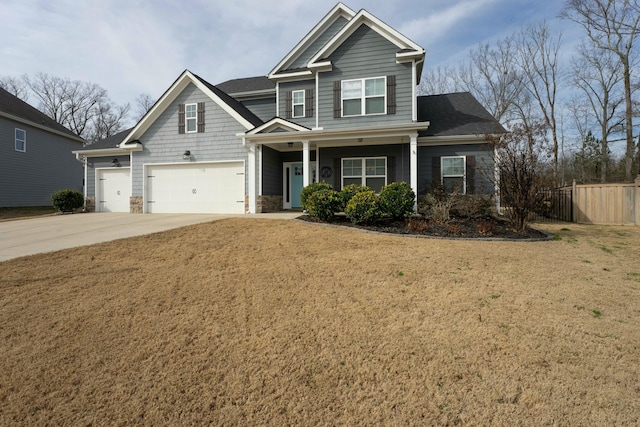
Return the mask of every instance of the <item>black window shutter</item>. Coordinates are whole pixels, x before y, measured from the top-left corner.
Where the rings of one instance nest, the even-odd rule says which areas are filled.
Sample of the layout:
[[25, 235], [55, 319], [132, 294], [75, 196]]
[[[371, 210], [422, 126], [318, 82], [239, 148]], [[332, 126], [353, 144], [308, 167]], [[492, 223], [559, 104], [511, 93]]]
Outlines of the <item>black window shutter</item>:
[[334, 114], [334, 118], [340, 118], [341, 116], [341, 81], [334, 81], [333, 86], [333, 98]]
[[387, 114], [396, 114], [396, 80], [395, 75], [387, 75]]
[[476, 162], [475, 156], [466, 156], [466, 194], [476, 194]]
[[387, 172], [386, 170], [387, 178], [386, 183], [388, 184], [392, 182], [396, 182], [401, 180], [396, 175], [396, 166], [395, 157], [393, 156], [388, 156], [386, 160]]
[[309, 118], [313, 117], [314, 97], [314, 93], [313, 89], [309, 89], [305, 90], [305, 117]]
[[180, 134], [184, 134], [185, 132], [185, 105], [183, 104], [179, 104], [178, 107], [178, 121], [179, 119], [178, 126], [178, 133]]
[[291, 119], [292, 117], [292, 91], [286, 91], [285, 94], [285, 118], [287, 119]]
[[441, 174], [441, 158], [438, 156], [436, 156], [431, 158], [432, 166], [432, 173], [431, 192], [438, 188], [442, 185]]
[[197, 132], [202, 134], [205, 130], [205, 103], [200, 101], [197, 105]]
[[342, 165], [341, 162], [341, 158], [334, 158], [333, 179], [334, 179], [333, 184], [334, 189], [338, 191], [342, 189], [341, 173], [341, 169]]

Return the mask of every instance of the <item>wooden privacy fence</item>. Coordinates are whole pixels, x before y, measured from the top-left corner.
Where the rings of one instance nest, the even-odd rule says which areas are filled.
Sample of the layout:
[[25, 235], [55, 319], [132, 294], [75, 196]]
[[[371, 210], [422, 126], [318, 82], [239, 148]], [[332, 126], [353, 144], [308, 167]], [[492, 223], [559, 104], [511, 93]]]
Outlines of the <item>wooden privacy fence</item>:
[[573, 223], [624, 225], [640, 225], [640, 175], [634, 183], [596, 184], [573, 185], [572, 193], [573, 215]]

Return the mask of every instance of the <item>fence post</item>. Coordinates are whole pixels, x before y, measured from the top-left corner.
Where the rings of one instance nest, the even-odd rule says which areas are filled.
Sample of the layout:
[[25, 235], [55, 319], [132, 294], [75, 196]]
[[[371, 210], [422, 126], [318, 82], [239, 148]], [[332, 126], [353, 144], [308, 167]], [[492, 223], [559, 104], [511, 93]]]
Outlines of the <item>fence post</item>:
[[635, 223], [635, 225], [640, 225], [640, 174], [639, 174], [634, 181], [635, 185], [633, 194], [634, 200], [633, 200]]
[[572, 222], [575, 223], [577, 222], [576, 214], [576, 210], [575, 206], [577, 197], [577, 186], [576, 181], [574, 178], [572, 183], [571, 204], [571, 214]]

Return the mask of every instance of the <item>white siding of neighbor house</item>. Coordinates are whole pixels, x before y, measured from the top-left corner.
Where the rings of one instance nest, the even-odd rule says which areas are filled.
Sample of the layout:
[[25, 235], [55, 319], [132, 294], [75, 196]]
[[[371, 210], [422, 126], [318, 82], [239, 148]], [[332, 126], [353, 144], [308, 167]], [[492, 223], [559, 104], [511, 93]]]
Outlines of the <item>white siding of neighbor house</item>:
[[[245, 128], [193, 84], [189, 84], [183, 91], [158, 118], [142, 136], [140, 140], [143, 145], [143, 151], [133, 153], [132, 172], [133, 185], [132, 190], [133, 196], [143, 196], [144, 186], [143, 165], [153, 163], [188, 163], [188, 160], [183, 160], [183, 153], [188, 149], [191, 153], [191, 162], [201, 162], [239, 160], [244, 160], [247, 166], [248, 153], [240, 139], [236, 138], [236, 133], [245, 132]], [[178, 104], [205, 102], [205, 132], [178, 134]], [[247, 170], [244, 177], [248, 176]]]
[[[43, 206], [51, 206], [51, 193], [61, 189], [70, 189], [82, 191], [83, 185], [83, 168], [82, 163], [76, 160], [72, 151], [82, 149], [82, 144], [53, 133], [19, 122], [0, 117], [0, 207]], [[26, 152], [15, 151], [15, 128], [26, 130]]]
[[[395, 55], [400, 49], [363, 23], [329, 58], [333, 65], [332, 71], [319, 73], [319, 100], [320, 126], [326, 129], [373, 126], [385, 124], [408, 123], [412, 122], [412, 102], [413, 90], [412, 63], [397, 64]], [[334, 118], [333, 109], [333, 85], [334, 81], [363, 78], [388, 76], [395, 75], [396, 81], [396, 114], [363, 116], [343, 118]]]

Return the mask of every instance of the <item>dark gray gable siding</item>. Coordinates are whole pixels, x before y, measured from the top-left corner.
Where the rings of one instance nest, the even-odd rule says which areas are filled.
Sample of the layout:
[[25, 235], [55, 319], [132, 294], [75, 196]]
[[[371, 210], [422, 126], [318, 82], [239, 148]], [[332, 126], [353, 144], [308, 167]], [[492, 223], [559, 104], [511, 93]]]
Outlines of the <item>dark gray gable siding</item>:
[[[355, 127], [399, 123], [410, 123], [412, 119], [412, 64], [397, 64], [395, 57], [398, 48], [382, 36], [367, 26], [363, 24], [329, 57], [334, 67], [332, 71], [319, 74], [319, 100], [320, 126], [326, 129], [335, 128]], [[350, 79], [387, 76], [394, 75], [396, 82], [396, 114], [353, 117], [334, 119], [334, 82]]]
[[[132, 176], [133, 180], [133, 196], [143, 196], [143, 164], [156, 163], [179, 163], [186, 162], [181, 158], [185, 150], [191, 151], [193, 162], [199, 162], [233, 160], [244, 160], [246, 168], [248, 155], [240, 140], [235, 137], [236, 133], [245, 132], [245, 128], [193, 84], [189, 84], [166, 109], [140, 138], [144, 148], [142, 152], [133, 152]], [[205, 102], [205, 116], [206, 128], [204, 133], [196, 133], [178, 134], [178, 104]]]
[[[291, 108], [291, 101], [287, 101], [287, 93], [291, 93], [293, 91], [300, 90], [311, 91], [314, 98], [313, 107], [315, 109], [315, 80], [309, 80], [307, 81], [301, 81], [284, 83], [280, 83], [280, 92], [279, 90], [280, 99], [278, 116], [293, 122], [309, 128], [315, 128], [316, 122], [315, 111], [313, 111], [312, 117], [305, 117], [299, 118], [287, 117], [286, 110]], [[307, 94], [305, 94], [305, 101], [307, 98]]]
[[[62, 189], [71, 189], [82, 191], [83, 185], [83, 168], [82, 163], [76, 160], [71, 151], [81, 149], [82, 145], [66, 138], [19, 122], [0, 117], [0, 207], [33, 206], [51, 206], [50, 196], [54, 191]], [[26, 130], [26, 152], [15, 151], [15, 128]]]
[[[433, 178], [439, 179], [440, 173], [440, 158], [443, 156], [469, 156], [467, 164], [468, 186], [471, 185], [474, 194], [493, 194], [493, 185], [490, 179], [493, 175], [493, 154], [485, 144], [465, 144], [463, 145], [431, 146], [418, 146], [418, 190], [419, 194], [425, 194], [433, 189]], [[469, 157], [473, 157], [473, 161], [469, 161]], [[473, 183], [468, 182], [472, 179]], [[471, 166], [475, 163], [475, 167]]]
[[240, 101], [243, 105], [259, 118], [263, 121], [266, 122], [276, 116], [276, 101], [275, 96], [271, 98], [249, 99]]
[[339, 17], [324, 33], [319, 36], [317, 40], [312, 43], [288, 68], [291, 69], [304, 68], [312, 57], [336, 34], [348, 23], [347, 18]]

